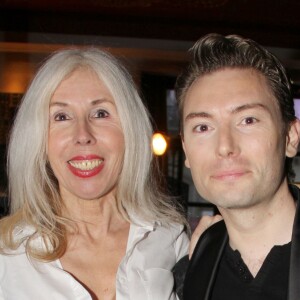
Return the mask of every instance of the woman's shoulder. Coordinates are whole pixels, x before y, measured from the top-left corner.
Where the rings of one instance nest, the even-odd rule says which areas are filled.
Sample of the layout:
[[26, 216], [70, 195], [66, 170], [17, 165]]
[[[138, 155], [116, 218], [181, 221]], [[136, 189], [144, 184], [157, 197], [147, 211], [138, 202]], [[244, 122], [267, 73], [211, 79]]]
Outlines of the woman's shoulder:
[[180, 257], [187, 253], [189, 244], [189, 239], [185, 229], [184, 225], [177, 223], [173, 223], [163, 224], [159, 222], [153, 222], [153, 224], [143, 225], [130, 225], [135, 228], [132, 230], [135, 237], [134, 239], [132, 235], [132, 241], [139, 237], [143, 240], [140, 246], [150, 247], [154, 252], [156, 248], [173, 249]]
[[23, 261], [28, 259], [26, 254], [25, 249], [23, 244], [21, 244], [16, 248], [1, 247], [0, 258], [0, 283], [11, 274], [16, 273], [16, 275], [19, 271], [19, 268], [23, 266]]
[[158, 221], [155, 225], [155, 230], [162, 233], [163, 234], [167, 234], [174, 239], [176, 239], [183, 234], [186, 234], [186, 229], [184, 225], [179, 223], [167, 223], [163, 224], [159, 222]]
[[131, 223], [131, 229], [137, 232], [142, 232], [140, 231], [147, 232], [151, 232], [156, 235], [165, 235], [174, 240], [175, 239], [179, 236], [183, 234], [186, 234], [186, 227], [182, 224], [174, 222], [162, 223], [164, 222], [158, 221], [147, 221], [149, 222], [141, 221], [135, 218], [135, 222]]
[[18, 225], [12, 230], [12, 234], [9, 232], [2, 232], [2, 236], [0, 240], [0, 244], [1, 252], [7, 254], [14, 254], [23, 253], [24, 251], [24, 244], [28, 238], [32, 236], [36, 231], [33, 226], [25, 225]]

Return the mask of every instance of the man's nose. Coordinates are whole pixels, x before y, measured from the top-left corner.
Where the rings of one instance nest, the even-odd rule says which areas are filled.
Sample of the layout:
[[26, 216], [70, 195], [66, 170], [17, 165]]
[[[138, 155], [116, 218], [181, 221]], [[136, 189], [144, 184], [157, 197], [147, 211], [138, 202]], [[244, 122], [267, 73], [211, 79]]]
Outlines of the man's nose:
[[237, 132], [232, 127], [228, 125], [229, 126], [223, 126], [219, 129], [218, 136], [217, 147], [216, 152], [217, 150], [217, 155], [224, 158], [238, 155], [240, 152], [240, 150], [238, 136]]

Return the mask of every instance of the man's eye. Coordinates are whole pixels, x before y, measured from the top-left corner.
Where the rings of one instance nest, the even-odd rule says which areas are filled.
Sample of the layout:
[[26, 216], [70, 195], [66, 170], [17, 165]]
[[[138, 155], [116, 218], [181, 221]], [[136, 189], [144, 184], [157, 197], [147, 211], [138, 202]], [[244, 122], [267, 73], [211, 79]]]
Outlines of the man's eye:
[[258, 120], [256, 118], [252, 117], [248, 117], [244, 119], [242, 123], [246, 125], [250, 125], [256, 123]]
[[60, 114], [55, 115], [54, 120], [57, 121], [63, 121], [71, 119], [67, 116], [67, 115], [63, 113], [58, 113]]
[[100, 109], [102, 110], [98, 110], [95, 115], [96, 118], [105, 118], [109, 116], [109, 113], [107, 111]]
[[195, 126], [195, 131], [198, 132], [203, 132], [208, 131], [208, 126], [204, 124], [200, 125], [199, 124], [196, 128]]

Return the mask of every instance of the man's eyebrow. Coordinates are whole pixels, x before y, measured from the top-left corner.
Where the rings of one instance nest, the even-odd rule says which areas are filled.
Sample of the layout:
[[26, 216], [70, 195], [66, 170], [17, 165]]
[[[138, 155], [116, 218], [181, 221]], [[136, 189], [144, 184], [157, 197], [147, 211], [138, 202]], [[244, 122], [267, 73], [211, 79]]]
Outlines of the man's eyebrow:
[[[249, 103], [251, 104], [246, 104], [236, 107], [234, 107], [231, 111], [231, 113], [235, 114], [241, 112], [245, 110], [251, 109], [258, 108], [265, 110], [267, 112], [269, 112], [269, 110], [264, 104], [260, 103]], [[204, 112], [191, 112], [193, 113], [189, 113], [184, 119], [186, 121], [196, 118], [213, 118], [213, 117], [210, 113]]]
[[257, 108], [260, 108], [268, 112], [269, 112], [269, 110], [264, 104], [260, 103], [249, 103], [251, 104], [246, 104], [236, 107], [232, 109], [232, 113], [238, 113], [245, 110]]
[[185, 121], [187, 121], [191, 119], [198, 118], [212, 118], [212, 115], [208, 113], [204, 112], [191, 112], [193, 113], [189, 113], [185, 118]]

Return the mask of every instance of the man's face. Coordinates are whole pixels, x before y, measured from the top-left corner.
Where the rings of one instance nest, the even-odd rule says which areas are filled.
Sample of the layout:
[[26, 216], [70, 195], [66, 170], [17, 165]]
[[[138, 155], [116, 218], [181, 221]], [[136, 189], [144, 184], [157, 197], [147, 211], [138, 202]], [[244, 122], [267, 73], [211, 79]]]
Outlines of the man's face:
[[283, 132], [283, 121], [275, 98], [271, 92], [263, 75], [252, 69], [231, 69], [227, 68], [204, 76], [193, 83], [186, 96], [183, 112], [183, 145], [186, 156], [186, 166], [191, 169], [192, 176], [196, 187], [201, 196], [221, 208], [239, 208], [250, 207], [259, 203], [272, 199], [282, 181], [284, 174], [284, 166], [285, 156], [294, 156], [294, 152], [290, 155], [289, 146], [289, 140]]

